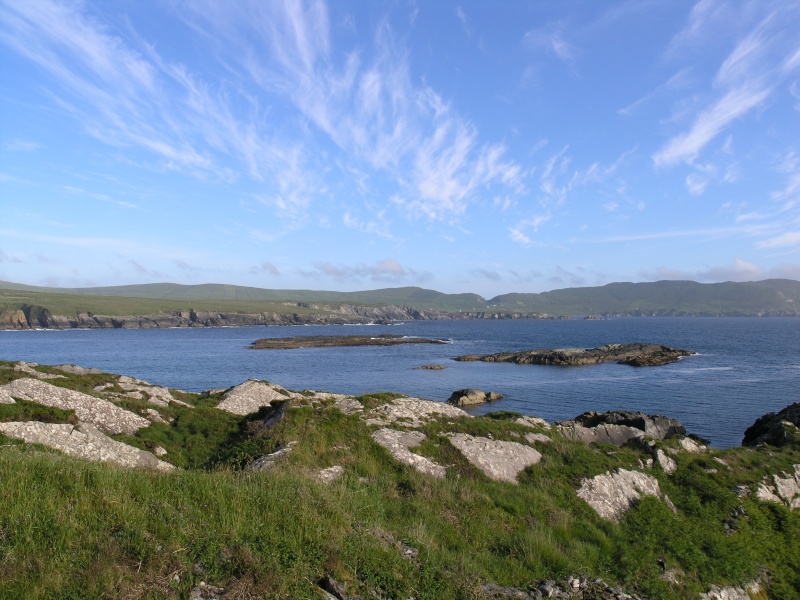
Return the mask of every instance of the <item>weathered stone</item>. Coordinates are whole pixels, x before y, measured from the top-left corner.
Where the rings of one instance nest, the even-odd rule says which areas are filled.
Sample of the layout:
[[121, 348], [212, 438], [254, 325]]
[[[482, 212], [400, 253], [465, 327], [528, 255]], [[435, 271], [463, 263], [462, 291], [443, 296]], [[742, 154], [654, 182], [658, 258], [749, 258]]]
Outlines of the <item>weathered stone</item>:
[[386, 449], [397, 461], [412, 467], [422, 473], [440, 478], [444, 477], [446, 473], [445, 467], [439, 465], [425, 457], [412, 453], [409, 449], [418, 446], [426, 439], [425, 433], [414, 431], [400, 431], [384, 428], [373, 432], [372, 437], [374, 441]]
[[546, 435], [540, 433], [536, 433], [530, 432], [532, 433], [526, 433], [524, 437], [529, 443], [539, 442], [542, 443], [548, 443], [552, 441], [550, 437]]
[[344, 413], [349, 415], [363, 412], [363, 405], [352, 397], [342, 397], [336, 399], [333, 406]]
[[143, 394], [148, 394], [150, 404], [165, 407], [173, 402], [186, 407], [190, 407], [190, 405], [173, 397], [169, 389], [165, 387], [152, 385], [146, 382], [127, 376], [119, 376], [118, 381], [119, 387], [128, 392], [128, 397], [137, 397], [130, 394], [138, 394], [141, 398]]
[[13, 404], [16, 403], [8, 391], [0, 387], [0, 404]]
[[765, 477], [757, 489], [757, 495], [760, 500], [782, 504], [785, 504], [792, 509], [796, 509], [800, 508], [800, 463], [794, 466], [794, 474], [789, 474], [783, 473]]
[[752, 582], [743, 587], [732, 586], [721, 588], [716, 586], [712, 586], [708, 593], [700, 593], [700, 598], [704, 600], [750, 600], [755, 597], [759, 597], [762, 590], [759, 582]]
[[642, 412], [616, 410], [603, 413], [592, 411], [581, 414], [573, 420], [586, 427], [595, 427], [601, 424], [623, 425], [640, 430], [648, 437], [655, 439], [667, 439], [677, 435], [685, 435], [686, 431], [684, 426], [677, 420], [661, 415], [648, 415]]
[[39, 365], [36, 363], [32, 363], [21, 361], [14, 365], [14, 370], [16, 371], [25, 373], [41, 380], [63, 378], [64, 376], [56, 374], [43, 373], [34, 369]]
[[110, 434], [135, 434], [139, 429], [150, 426], [149, 420], [115, 405], [107, 400], [94, 397], [80, 392], [59, 387], [36, 379], [24, 378], [12, 381], [1, 388], [12, 396], [44, 405], [67, 410], [74, 410], [78, 419], [84, 422], [93, 424], [102, 430]]
[[338, 480], [343, 476], [344, 472], [344, 468], [339, 465], [336, 465], [323, 469], [318, 473], [317, 477], [320, 482], [328, 484], [334, 482]]
[[522, 416], [515, 419], [514, 422], [531, 428], [545, 428], [549, 429], [551, 426], [548, 422], [543, 419], [537, 417], [531, 416]]
[[256, 412], [263, 407], [271, 406], [273, 402], [278, 401], [282, 402], [290, 399], [296, 395], [277, 385], [264, 381], [251, 379], [226, 391], [222, 400], [216, 408], [238, 415], [243, 416]]
[[482, 437], [476, 437], [462, 433], [456, 433], [449, 436], [450, 441], [453, 446], [460, 450], [467, 460], [482, 471], [489, 478], [498, 481], [503, 481], [517, 484], [517, 475], [527, 467], [538, 463], [542, 456], [538, 451], [528, 446], [515, 442], [493, 440]]
[[273, 452], [267, 455], [262, 456], [252, 461], [245, 469], [249, 471], [264, 471], [273, 467], [277, 461], [284, 459], [290, 454], [297, 441], [290, 441], [286, 445], [280, 446]]
[[442, 416], [453, 418], [469, 417], [468, 413], [460, 409], [441, 402], [436, 402], [410, 397], [401, 397], [393, 400], [388, 403], [378, 406], [369, 412], [366, 423], [371, 425], [384, 426], [396, 422], [400, 422], [410, 427], [419, 427], [429, 420]]
[[624, 425], [608, 424], [602, 424], [592, 427], [587, 427], [577, 424], [557, 424], [558, 430], [564, 438], [574, 441], [581, 441], [587, 443], [598, 443], [609, 444], [617, 446], [622, 446], [633, 439], [642, 437], [645, 433], [638, 429]]
[[626, 511], [644, 495], [650, 495], [655, 496], [663, 500], [675, 511], [674, 507], [667, 497], [662, 493], [658, 482], [654, 477], [640, 472], [619, 469], [615, 472], [598, 475], [592, 478], [583, 478], [581, 487], [577, 490], [577, 495], [588, 503], [602, 518], [617, 522]]
[[678, 442], [680, 446], [684, 451], [695, 454], [705, 452], [707, 449], [707, 447], [698, 443], [691, 438], [687, 437], [681, 437]]
[[53, 367], [67, 373], [79, 375], [96, 374], [100, 374], [104, 373], [100, 370], [95, 368], [85, 368], [77, 365], [67, 364], [64, 364]]
[[200, 584], [190, 590], [189, 600], [222, 600], [225, 596], [225, 589], [214, 586], [208, 585], [204, 582], [200, 582]]
[[449, 404], [459, 407], [484, 403], [501, 399], [503, 396], [494, 392], [488, 392], [478, 389], [469, 388], [456, 391], [452, 393], [448, 400]]
[[752, 446], [759, 444], [769, 444], [775, 446], [784, 446], [794, 443], [800, 443], [800, 402], [796, 402], [775, 413], [769, 413], [758, 418], [753, 425], [746, 430], [741, 445]]
[[174, 470], [174, 466], [159, 460], [152, 454], [110, 438], [91, 425], [84, 423], [77, 428], [68, 424], [57, 424], [29, 421], [27, 422], [12, 422], [0, 423], [0, 432], [28, 443], [37, 443], [53, 448], [71, 456], [92, 461], [111, 462], [126, 467], [140, 467], [164, 471]]
[[673, 474], [677, 468], [677, 464], [675, 460], [670, 457], [661, 449], [657, 449], [655, 453], [655, 460], [667, 474]]

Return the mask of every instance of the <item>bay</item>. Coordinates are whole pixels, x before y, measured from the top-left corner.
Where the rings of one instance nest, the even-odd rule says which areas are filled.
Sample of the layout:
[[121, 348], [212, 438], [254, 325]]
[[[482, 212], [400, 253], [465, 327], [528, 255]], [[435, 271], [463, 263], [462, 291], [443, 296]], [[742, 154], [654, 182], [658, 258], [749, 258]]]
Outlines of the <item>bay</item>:
[[[473, 415], [495, 410], [511, 410], [552, 421], [570, 419], [585, 411], [622, 409], [664, 414], [679, 419], [690, 431], [710, 440], [715, 447], [739, 446], [745, 429], [760, 416], [800, 400], [800, 318], [624, 318], [606, 320], [426, 321], [390, 325], [318, 326], [120, 330], [0, 331], [0, 358], [51, 364], [71, 363], [136, 377], [152, 383], [190, 391], [226, 388], [251, 378], [266, 379], [291, 389], [315, 389], [356, 395], [380, 391], [390, 391], [444, 402], [455, 389], [474, 387], [505, 394], [504, 400], [470, 409]], [[587, 347], [626, 342], [650, 342], [694, 350], [699, 354], [664, 367], [638, 368], [614, 364], [566, 367], [452, 361], [453, 356], [544, 348]], [[303, 335], [382, 334], [434, 337], [449, 340], [445, 345], [406, 345], [387, 347], [314, 348], [287, 350], [252, 350], [246, 347], [258, 338]], [[440, 372], [415, 369], [424, 364], [440, 364], [448, 367]]]

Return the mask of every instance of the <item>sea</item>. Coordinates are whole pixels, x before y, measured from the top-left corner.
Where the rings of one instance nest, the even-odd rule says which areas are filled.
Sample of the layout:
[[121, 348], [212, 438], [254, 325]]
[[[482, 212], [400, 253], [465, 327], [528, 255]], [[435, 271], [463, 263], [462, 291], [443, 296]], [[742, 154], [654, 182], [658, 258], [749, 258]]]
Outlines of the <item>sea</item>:
[[[497, 410], [514, 411], [552, 421], [568, 420], [586, 411], [634, 410], [667, 415], [681, 421], [687, 429], [721, 448], [740, 445], [745, 430], [760, 416], [800, 401], [800, 318], [652, 318], [639, 317], [602, 320], [514, 320], [416, 321], [387, 325], [289, 326], [209, 328], [0, 331], [0, 359], [52, 365], [68, 363], [132, 376], [151, 383], [192, 392], [230, 387], [251, 378], [268, 380], [294, 390], [310, 389], [356, 395], [385, 391], [445, 402], [454, 390], [476, 388], [505, 395], [502, 400], [468, 409], [474, 416]], [[608, 343], [648, 342], [692, 350], [697, 353], [668, 366], [639, 368], [615, 364], [568, 367], [453, 361], [454, 356], [547, 348], [594, 347]], [[445, 339], [447, 344], [411, 344], [387, 347], [364, 347], [255, 350], [248, 347], [256, 338], [361, 334], [378, 335], [384, 333]], [[416, 367], [432, 364], [444, 365], [444, 370], [420, 370]]]

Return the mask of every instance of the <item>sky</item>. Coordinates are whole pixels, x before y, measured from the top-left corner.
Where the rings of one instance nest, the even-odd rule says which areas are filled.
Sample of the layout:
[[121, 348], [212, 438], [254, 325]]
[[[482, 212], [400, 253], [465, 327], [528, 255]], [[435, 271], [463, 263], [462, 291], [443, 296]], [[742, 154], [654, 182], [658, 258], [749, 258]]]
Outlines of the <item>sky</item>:
[[682, 279], [709, 282], [800, 277], [800, 2], [789, 0], [669, 0], [323, 1], [116, 0], [112, 1], [0, 0], [0, 279], [33, 285], [75, 287], [160, 282], [233, 284], [278, 289], [360, 290], [414, 285], [450, 293], [471, 292], [484, 296], [631, 281]]

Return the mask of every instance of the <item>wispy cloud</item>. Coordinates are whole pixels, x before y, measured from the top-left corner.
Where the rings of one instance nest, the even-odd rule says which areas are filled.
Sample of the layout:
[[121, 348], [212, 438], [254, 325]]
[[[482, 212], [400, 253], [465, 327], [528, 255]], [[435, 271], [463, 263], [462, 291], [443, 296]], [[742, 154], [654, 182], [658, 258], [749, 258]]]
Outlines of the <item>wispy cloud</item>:
[[577, 58], [578, 52], [578, 48], [566, 39], [564, 32], [564, 24], [560, 23], [552, 23], [545, 26], [526, 32], [523, 37], [523, 45], [529, 49], [534, 50], [544, 50], [561, 60], [566, 62], [571, 63]]
[[716, 31], [730, 31], [735, 35], [753, 20], [753, 13], [760, 14], [756, 23], [748, 28], [719, 66], [711, 84], [710, 99], [694, 117], [688, 129], [673, 136], [653, 156], [654, 164], [659, 167], [669, 167], [682, 162], [692, 164], [709, 143], [741, 119], [766, 102], [793, 69], [793, 54], [798, 51], [795, 33], [786, 23], [797, 22], [797, 6], [790, 3], [769, 3], [760, 4], [746, 3], [745, 9], [739, 12], [730, 11], [727, 5], [716, 0], [703, 0], [695, 5], [686, 28], [673, 39], [668, 54], [677, 55], [688, 47], [693, 47], [693, 56], [698, 54], [696, 47], [707, 39], [717, 41], [720, 35], [706, 35], [712, 28]]
[[251, 267], [249, 273], [258, 275], [263, 274], [268, 274], [276, 277], [281, 275], [280, 271], [272, 262], [264, 261], [260, 263]]

